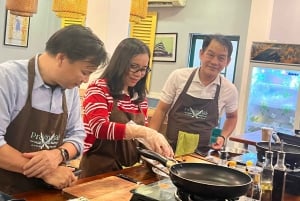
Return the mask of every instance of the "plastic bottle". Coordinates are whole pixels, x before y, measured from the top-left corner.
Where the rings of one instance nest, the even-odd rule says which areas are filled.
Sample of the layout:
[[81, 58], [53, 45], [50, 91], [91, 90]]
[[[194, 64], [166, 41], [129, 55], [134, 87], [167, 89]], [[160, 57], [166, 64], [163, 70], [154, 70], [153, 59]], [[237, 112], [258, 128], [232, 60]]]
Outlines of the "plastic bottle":
[[286, 175], [285, 156], [285, 152], [281, 151], [278, 151], [277, 154], [277, 161], [274, 167], [273, 186], [272, 196], [273, 200], [271, 201], [283, 201], [284, 199], [285, 185], [286, 179]]
[[261, 201], [272, 201], [273, 180], [274, 168], [272, 163], [273, 161], [273, 152], [271, 151], [265, 151], [265, 160], [263, 164], [263, 169], [261, 175], [261, 191], [262, 189]]

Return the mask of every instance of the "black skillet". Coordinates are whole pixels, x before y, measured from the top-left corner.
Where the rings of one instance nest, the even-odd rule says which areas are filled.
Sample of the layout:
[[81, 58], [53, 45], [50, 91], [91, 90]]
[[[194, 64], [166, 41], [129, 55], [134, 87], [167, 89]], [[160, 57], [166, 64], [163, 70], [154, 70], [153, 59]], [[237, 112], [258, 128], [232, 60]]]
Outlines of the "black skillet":
[[169, 168], [169, 175], [172, 182], [176, 187], [187, 192], [203, 197], [207, 198], [230, 199], [239, 197], [246, 194], [249, 188], [251, 183], [251, 179], [248, 175], [244, 173], [234, 169], [216, 165], [203, 163], [175, 163], [171, 160], [169, 160], [155, 152], [146, 149], [138, 148], [137, 149], [142, 156], [155, 160], [156, 160], [165, 166]]
[[[285, 160], [286, 164], [292, 165], [292, 166], [296, 164], [294, 163], [299, 163], [300, 161], [300, 146], [295, 145], [286, 143], [283, 143], [283, 146], [279, 143], [273, 143], [272, 141], [271, 146], [271, 151], [273, 151], [273, 162], [276, 163], [277, 153], [277, 151], [279, 151], [283, 148], [283, 150], [286, 154]], [[268, 150], [269, 150], [269, 142], [262, 141], [256, 143], [256, 147], [258, 159], [261, 163], [262, 162], [265, 155], [265, 151]], [[300, 164], [298, 164], [296, 165], [300, 165]]]

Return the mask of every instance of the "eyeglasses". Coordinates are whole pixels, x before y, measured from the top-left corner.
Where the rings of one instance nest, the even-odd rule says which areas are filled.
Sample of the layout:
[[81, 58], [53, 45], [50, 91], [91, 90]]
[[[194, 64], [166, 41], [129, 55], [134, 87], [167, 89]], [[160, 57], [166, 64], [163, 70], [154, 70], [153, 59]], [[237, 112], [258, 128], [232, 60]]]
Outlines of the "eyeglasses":
[[136, 73], [140, 71], [142, 74], [145, 74], [151, 71], [150, 67], [148, 66], [146, 66], [142, 67], [137, 64], [130, 64], [130, 68], [129, 69], [132, 73]]

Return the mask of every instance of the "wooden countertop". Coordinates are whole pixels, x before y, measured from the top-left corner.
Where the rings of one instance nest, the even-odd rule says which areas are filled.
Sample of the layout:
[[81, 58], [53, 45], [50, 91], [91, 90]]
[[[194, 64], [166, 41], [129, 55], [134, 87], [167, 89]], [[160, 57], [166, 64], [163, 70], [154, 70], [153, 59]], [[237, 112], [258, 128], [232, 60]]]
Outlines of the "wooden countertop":
[[[82, 183], [108, 177], [113, 175], [117, 175], [121, 173], [136, 179], [137, 181], [141, 181], [144, 184], [148, 184], [157, 181], [156, 175], [146, 167], [143, 165], [139, 165], [141, 166], [137, 166], [121, 170], [122, 171], [117, 171], [103, 174], [87, 178], [77, 180], [77, 184], [82, 184]], [[14, 195], [15, 198], [22, 198], [26, 200], [27, 201], [65, 201], [69, 199], [69, 198], [64, 195], [61, 190], [49, 189], [45, 189], [43, 190], [38, 190]]]
[[[138, 165], [140, 166], [136, 166], [128, 168], [118, 171], [112, 172], [91, 177], [78, 180], [76, 184], [81, 184], [99, 179], [104, 178], [111, 176], [117, 175], [121, 173], [128, 176], [133, 178], [143, 183], [144, 184], [149, 184], [159, 180], [158, 179], [157, 176], [145, 165]], [[15, 198], [22, 198], [28, 201], [64, 201], [68, 200], [68, 198], [63, 194], [61, 190], [50, 189], [44, 190], [38, 190], [30, 192], [14, 195]], [[189, 154], [191, 155], [184, 156], [177, 159], [186, 162], [207, 162], [202, 160], [203, 159], [201, 156], [194, 154]], [[284, 200], [287, 201], [300, 201], [300, 196], [295, 196], [286, 194]]]

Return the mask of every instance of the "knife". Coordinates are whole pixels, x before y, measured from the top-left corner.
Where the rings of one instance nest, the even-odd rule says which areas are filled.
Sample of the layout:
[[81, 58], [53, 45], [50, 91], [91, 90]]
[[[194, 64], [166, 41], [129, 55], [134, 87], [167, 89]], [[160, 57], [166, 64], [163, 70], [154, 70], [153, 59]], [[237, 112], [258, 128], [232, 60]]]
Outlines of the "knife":
[[115, 175], [118, 177], [131, 182], [138, 184], [142, 184], [142, 183], [131, 177], [123, 174], [117, 174], [119, 175]]

